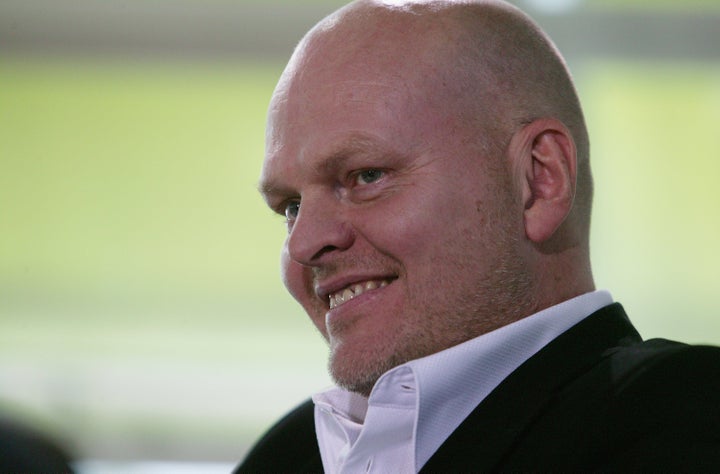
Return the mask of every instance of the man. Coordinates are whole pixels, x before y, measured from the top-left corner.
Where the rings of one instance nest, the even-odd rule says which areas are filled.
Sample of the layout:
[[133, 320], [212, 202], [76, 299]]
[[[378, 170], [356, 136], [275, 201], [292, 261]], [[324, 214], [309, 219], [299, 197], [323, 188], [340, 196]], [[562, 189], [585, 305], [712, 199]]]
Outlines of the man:
[[499, 1], [382, 1], [358, 0], [322, 21], [298, 45], [276, 88], [270, 104], [261, 190], [270, 208], [287, 217], [288, 235], [282, 253], [283, 281], [330, 344], [329, 370], [338, 387], [318, 394], [273, 427], [240, 465], [237, 472], [424, 472], [642, 470], [709, 469], [720, 466], [720, 351], [659, 340], [643, 342], [609, 293], [594, 291], [588, 244], [592, 187], [589, 165], [589, 142], [580, 105], [564, 61], [544, 33], [522, 11]]

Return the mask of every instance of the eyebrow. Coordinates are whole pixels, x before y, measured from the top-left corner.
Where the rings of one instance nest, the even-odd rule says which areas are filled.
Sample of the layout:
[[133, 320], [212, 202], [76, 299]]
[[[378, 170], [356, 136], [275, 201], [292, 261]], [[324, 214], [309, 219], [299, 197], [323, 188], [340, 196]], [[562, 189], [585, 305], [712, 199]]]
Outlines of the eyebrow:
[[270, 197], [275, 196], [283, 196], [293, 194], [293, 192], [291, 188], [279, 185], [273, 180], [266, 181], [260, 181], [257, 186], [257, 190], [263, 197], [267, 201]]
[[377, 143], [366, 136], [352, 136], [342, 142], [328, 153], [326, 158], [318, 164], [316, 171], [331, 172], [337, 171], [351, 157], [363, 154], [370, 155], [381, 153], [381, 147], [378, 146]]
[[[352, 157], [361, 154], [371, 155], [376, 154], [386, 154], [391, 152], [389, 150], [377, 145], [377, 141], [364, 134], [357, 134], [349, 137], [338, 144], [314, 167], [313, 172], [318, 174], [333, 173], [342, 167], [344, 163]], [[259, 182], [258, 186], [258, 190], [264, 197], [275, 196], [281, 196], [295, 194], [294, 189], [281, 185], [271, 177], [269, 180]]]

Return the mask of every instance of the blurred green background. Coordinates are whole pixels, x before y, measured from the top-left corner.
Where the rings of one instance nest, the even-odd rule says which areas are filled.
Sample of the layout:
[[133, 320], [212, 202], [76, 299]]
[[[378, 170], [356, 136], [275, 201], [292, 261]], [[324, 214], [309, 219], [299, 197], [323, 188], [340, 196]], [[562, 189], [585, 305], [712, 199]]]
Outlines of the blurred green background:
[[[311, 24], [343, 1], [261, 2], [177, 0], [75, 0], [66, 2], [7, 0], [0, 5], [0, 410], [54, 435], [80, 459], [235, 462], [269, 423], [314, 391], [327, 385], [324, 344], [279, 283], [278, 255], [285, 231], [283, 221], [265, 208], [255, 188], [263, 154], [264, 115], [271, 91], [295, 42]], [[661, 336], [690, 342], [720, 344], [717, 236], [720, 232], [720, 156], [716, 144], [720, 119], [719, 3], [709, 0], [691, 2], [539, 1], [516, 2], [529, 10], [557, 41], [575, 73], [590, 129], [596, 190], [592, 243], [596, 283], [622, 302], [645, 337]]]

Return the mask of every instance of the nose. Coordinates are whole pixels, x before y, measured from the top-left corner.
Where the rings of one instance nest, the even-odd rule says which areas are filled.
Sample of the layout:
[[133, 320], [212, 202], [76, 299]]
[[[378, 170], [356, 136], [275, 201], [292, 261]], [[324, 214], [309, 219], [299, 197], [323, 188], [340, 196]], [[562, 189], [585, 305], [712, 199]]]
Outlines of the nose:
[[304, 196], [301, 202], [298, 214], [292, 226], [287, 241], [287, 250], [291, 259], [305, 266], [314, 266], [320, 264], [326, 256], [336, 252], [346, 250], [352, 246], [355, 238], [353, 229], [341, 204], [332, 198], [323, 196], [309, 197]]

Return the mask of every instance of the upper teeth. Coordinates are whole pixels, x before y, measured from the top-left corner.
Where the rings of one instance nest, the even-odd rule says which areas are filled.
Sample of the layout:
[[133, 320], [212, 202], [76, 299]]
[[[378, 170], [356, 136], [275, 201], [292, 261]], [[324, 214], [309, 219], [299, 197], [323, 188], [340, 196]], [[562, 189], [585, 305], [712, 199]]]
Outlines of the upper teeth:
[[329, 307], [332, 309], [358, 296], [366, 291], [387, 286], [390, 282], [387, 280], [373, 280], [362, 283], [358, 283], [350, 285], [343, 289], [329, 296]]

